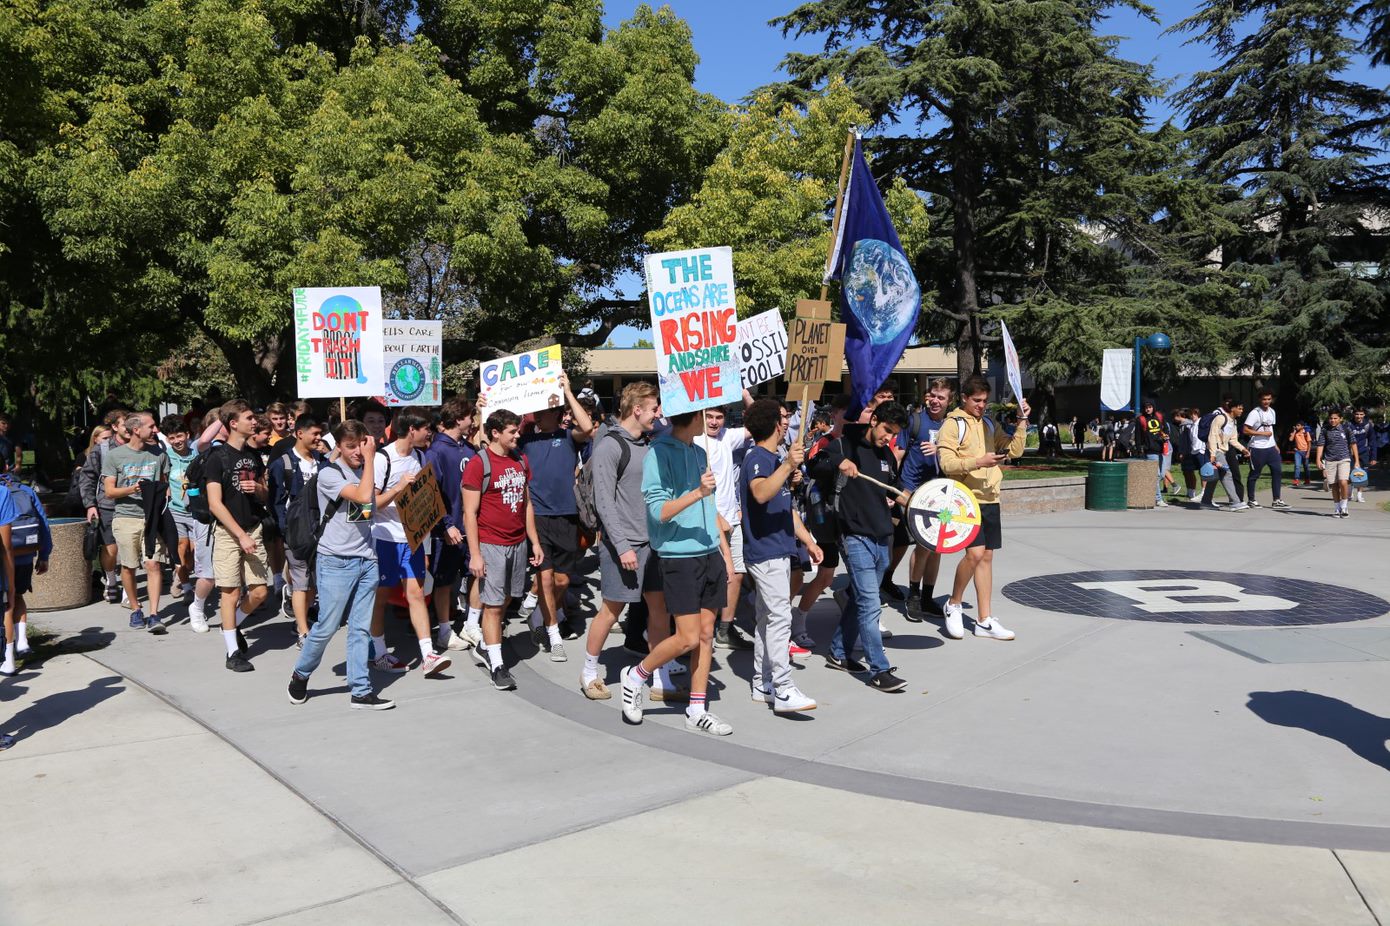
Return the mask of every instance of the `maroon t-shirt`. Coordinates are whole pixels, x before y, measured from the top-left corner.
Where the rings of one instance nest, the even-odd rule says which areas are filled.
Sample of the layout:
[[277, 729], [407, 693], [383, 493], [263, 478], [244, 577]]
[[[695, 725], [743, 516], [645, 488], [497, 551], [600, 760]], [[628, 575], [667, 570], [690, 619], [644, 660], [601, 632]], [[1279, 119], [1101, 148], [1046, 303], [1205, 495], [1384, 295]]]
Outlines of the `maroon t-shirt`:
[[[488, 486], [481, 496], [478, 518], [480, 542], [494, 545], [511, 546], [526, 540], [526, 486], [529, 479], [529, 470], [523, 460], [495, 454], [485, 447], [482, 452], [487, 454], [491, 463], [491, 473]], [[482, 456], [480, 453], [466, 463], [462, 477], [462, 486], [466, 489], [478, 490], [482, 488], [483, 473]]]

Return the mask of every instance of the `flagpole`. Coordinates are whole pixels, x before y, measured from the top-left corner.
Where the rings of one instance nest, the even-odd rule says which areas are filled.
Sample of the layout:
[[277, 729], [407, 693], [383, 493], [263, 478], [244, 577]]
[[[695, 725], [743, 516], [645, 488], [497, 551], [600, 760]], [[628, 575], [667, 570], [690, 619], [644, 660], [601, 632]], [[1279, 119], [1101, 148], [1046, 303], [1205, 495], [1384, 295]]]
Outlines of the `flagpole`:
[[[832, 224], [832, 232], [829, 245], [825, 269], [828, 274], [830, 268], [830, 263], [833, 258], [835, 247], [842, 218], [841, 213], [847, 176], [852, 156], [855, 132], [852, 128], [847, 134], [847, 139], [842, 158], [842, 162], [837, 189], [837, 194]], [[828, 285], [823, 282], [821, 287], [820, 300], [825, 301], [828, 296]]]

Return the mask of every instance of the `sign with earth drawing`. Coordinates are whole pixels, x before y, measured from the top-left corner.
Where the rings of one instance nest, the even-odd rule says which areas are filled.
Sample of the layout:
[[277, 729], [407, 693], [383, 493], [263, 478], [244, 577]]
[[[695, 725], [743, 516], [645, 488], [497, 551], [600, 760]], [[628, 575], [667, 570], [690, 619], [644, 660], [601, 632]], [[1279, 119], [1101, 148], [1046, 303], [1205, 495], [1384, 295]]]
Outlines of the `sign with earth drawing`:
[[399, 320], [383, 323], [385, 387], [383, 394], [388, 406], [439, 406], [442, 402], [442, 321]]

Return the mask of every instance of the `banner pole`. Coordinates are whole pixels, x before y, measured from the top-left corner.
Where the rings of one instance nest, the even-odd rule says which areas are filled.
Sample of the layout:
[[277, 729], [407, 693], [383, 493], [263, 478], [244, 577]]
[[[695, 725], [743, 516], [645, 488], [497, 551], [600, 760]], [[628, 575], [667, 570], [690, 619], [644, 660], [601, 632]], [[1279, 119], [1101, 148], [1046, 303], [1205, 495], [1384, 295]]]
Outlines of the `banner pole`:
[[[841, 208], [843, 203], [846, 181], [852, 155], [855, 132], [851, 129], [847, 134], [847, 140], [843, 154], [837, 190], [837, 194], [832, 223], [832, 232], [826, 260], [826, 272], [829, 272], [841, 221]], [[820, 300], [825, 301], [828, 296], [828, 287], [823, 281], [820, 293]]]
[[346, 420], [346, 401], [344, 396], [340, 396], [340, 423]]

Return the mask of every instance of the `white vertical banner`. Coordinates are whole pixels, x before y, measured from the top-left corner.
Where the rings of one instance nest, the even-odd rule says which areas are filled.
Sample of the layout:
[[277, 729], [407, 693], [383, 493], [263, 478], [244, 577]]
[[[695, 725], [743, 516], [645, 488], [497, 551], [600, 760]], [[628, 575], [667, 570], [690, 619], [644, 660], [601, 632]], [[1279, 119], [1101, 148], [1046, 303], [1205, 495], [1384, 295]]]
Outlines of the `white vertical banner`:
[[1101, 405], [1106, 410], [1117, 411], [1129, 408], [1133, 381], [1133, 352], [1130, 348], [1103, 349], [1103, 361], [1100, 390]]

